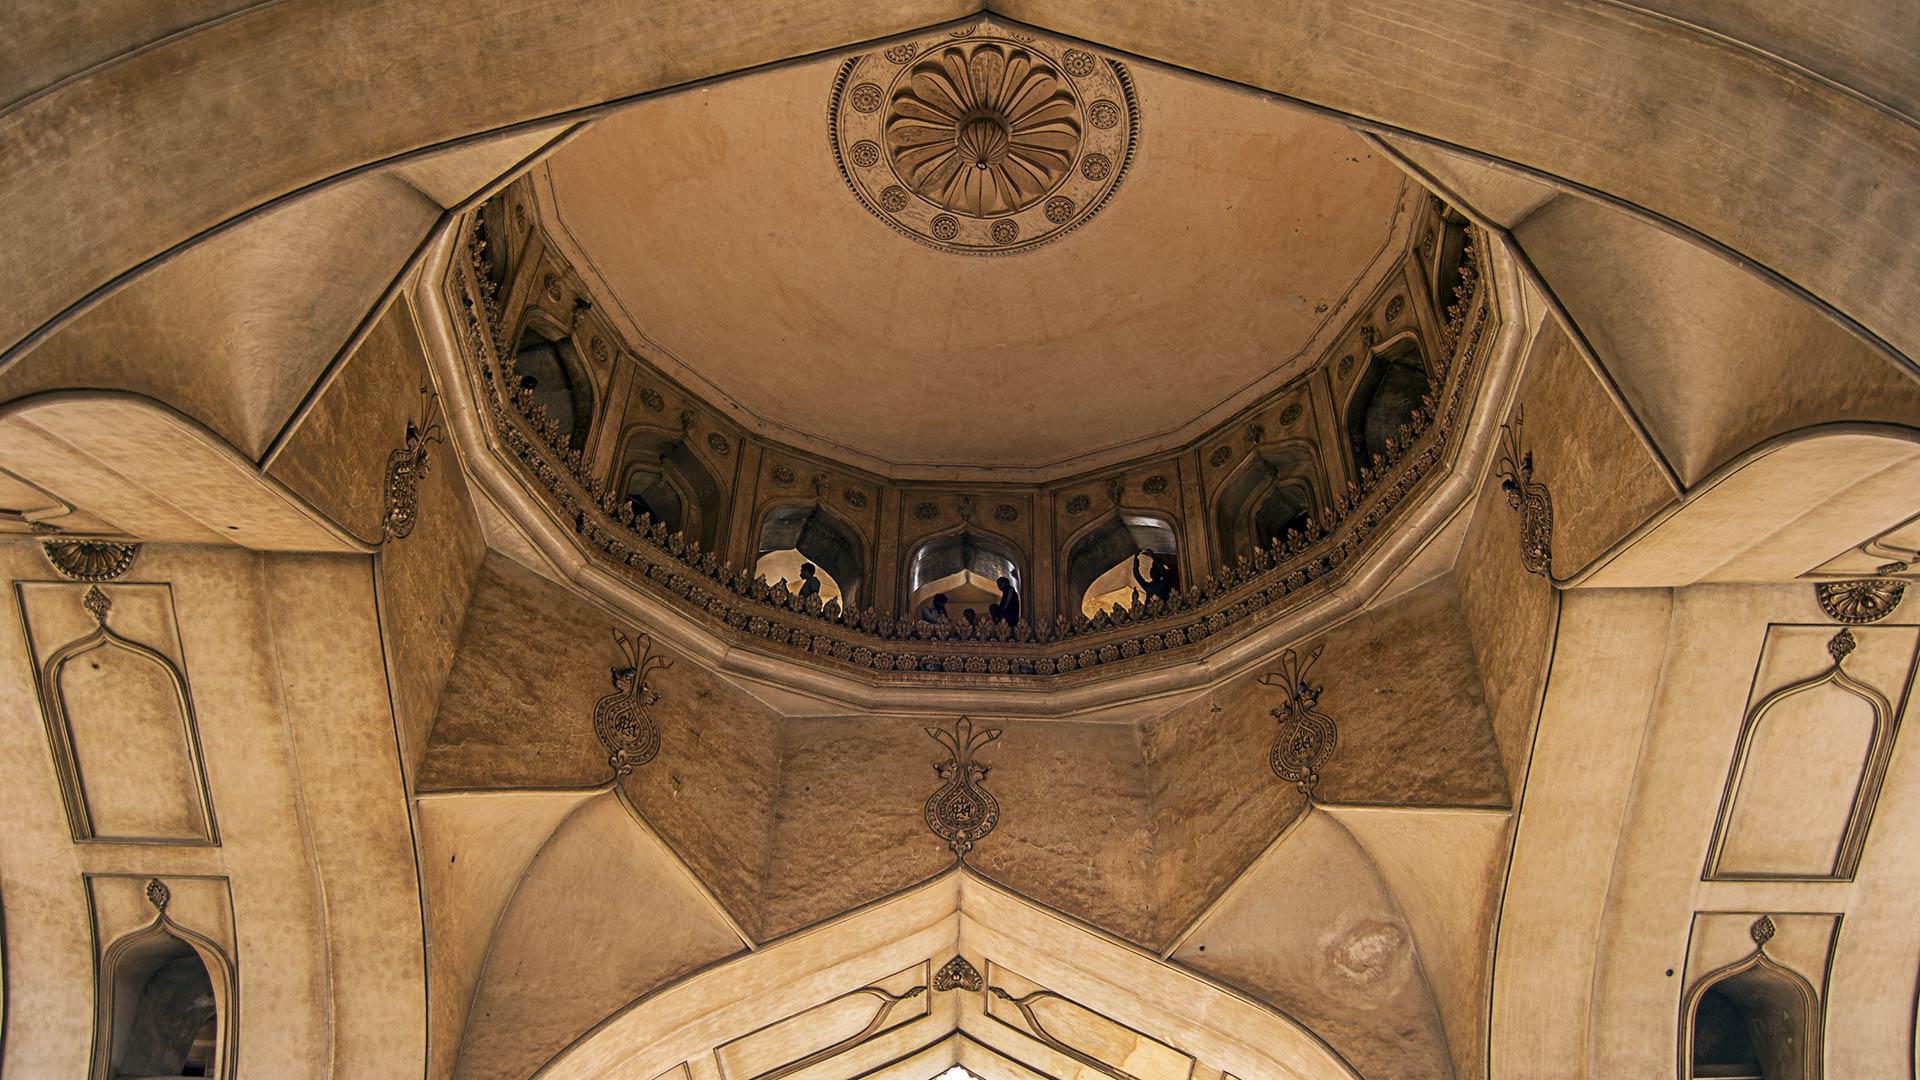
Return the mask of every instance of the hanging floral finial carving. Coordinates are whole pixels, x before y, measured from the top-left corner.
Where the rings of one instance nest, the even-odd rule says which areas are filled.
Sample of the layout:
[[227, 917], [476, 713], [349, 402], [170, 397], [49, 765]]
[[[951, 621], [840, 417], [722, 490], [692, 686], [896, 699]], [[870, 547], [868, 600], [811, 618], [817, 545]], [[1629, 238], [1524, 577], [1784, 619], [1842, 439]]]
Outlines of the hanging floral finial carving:
[[1307, 681], [1307, 675], [1324, 650], [1324, 644], [1316, 647], [1303, 661], [1291, 647], [1281, 654], [1279, 670], [1260, 676], [1260, 684], [1282, 689], [1287, 696], [1280, 706], [1269, 711], [1280, 725], [1269, 753], [1269, 765], [1277, 777], [1295, 784], [1301, 793], [1310, 797], [1320, 777], [1319, 772], [1337, 746], [1337, 727], [1332, 718], [1317, 709], [1317, 704], [1322, 688]]
[[1497, 468], [1510, 506], [1522, 513], [1521, 549], [1523, 566], [1530, 573], [1550, 576], [1553, 511], [1551, 496], [1547, 486], [1533, 479], [1533, 462], [1531, 451], [1522, 449], [1521, 438], [1523, 411], [1517, 407], [1511, 420], [1502, 426], [1501, 453]]
[[643, 633], [632, 640], [616, 628], [612, 635], [628, 663], [609, 669], [614, 691], [598, 700], [592, 713], [595, 735], [609, 754], [608, 762], [617, 778], [652, 760], [660, 749], [661, 735], [650, 709], [659, 699], [658, 693], [646, 684], [649, 673], [672, 666], [672, 659], [651, 655], [651, 638]]
[[442, 428], [434, 418], [438, 408], [438, 397], [426, 386], [421, 386], [422, 405], [420, 421], [408, 418], [402, 447], [390, 452], [384, 480], [384, 508], [382, 524], [382, 542], [402, 539], [409, 535], [417, 524], [419, 483], [427, 474], [430, 461], [427, 447], [442, 440]]
[[931, 831], [944, 840], [955, 854], [962, 858], [998, 824], [999, 804], [982, 785], [992, 766], [974, 760], [974, 753], [1003, 734], [1000, 728], [991, 728], [975, 733], [971, 719], [959, 717], [952, 731], [931, 727], [923, 729], [949, 751], [947, 759], [934, 763], [934, 769], [944, 782], [928, 799], [925, 805], [925, 820]]

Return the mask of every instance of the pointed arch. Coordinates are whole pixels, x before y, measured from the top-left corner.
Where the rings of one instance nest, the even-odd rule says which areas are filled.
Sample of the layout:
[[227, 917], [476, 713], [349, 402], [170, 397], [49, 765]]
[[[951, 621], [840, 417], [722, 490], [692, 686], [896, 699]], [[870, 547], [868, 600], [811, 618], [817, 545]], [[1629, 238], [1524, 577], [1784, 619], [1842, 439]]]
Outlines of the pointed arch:
[[1066, 540], [1060, 611], [1079, 613], [1097, 583], [1112, 580], [1117, 591], [1133, 581], [1130, 567], [1141, 550], [1159, 556], [1176, 568], [1174, 588], [1184, 579], [1179, 523], [1173, 516], [1159, 511], [1135, 511], [1116, 506], [1111, 512], [1076, 531]]
[[1364, 371], [1355, 379], [1343, 411], [1344, 431], [1355, 478], [1363, 468], [1372, 468], [1374, 455], [1385, 456], [1385, 442], [1398, 436], [1398, 428], [1407, 423], [1429, 389], [1430, 361], [1419, 338], [1411, 330], [1403, 331], [1370, 350]]
[[[101, 841], [219, 846], [219, 836], [191, 696], [185, 676], [170, 658], [154, 648], [121, 635], [108, 625], [111, 602], [94, 586], [82, 603], [97, 605], [95, 629], [52, 652], [40, 672], [39, 687], [43, 718], [72, 837], [76, 842]], [[84, 739], [76, 736], [74, 703], [66, 676], [77, 660], [103, 651], [127, 656], [139, 669], [158, 676], [167, 686], [146, 703], [153, 714], [171, 713], [178, 728], [177, 759], [180, 804], [172, 808], [181, 826], [173, 831], [144, 828], [154, 822], [128, 821], [133, 830], [124, 832], [101, 816], [118, 817], [113, 808], [97, 806], [90, 794]], [[114, 717], [119, 732], [111, 737], [123, 741], [136, 733], [128, 730], [129, 717], [138, 720], [138, 710], [123, 703]], [[128, 781], [128, 777], [94, 774], [91, 790], [95, 796]], [[138, 688], [122, 685], [116, 688], [95, 687], [89, 697], [109, 692], [119, 696], [138, 695]], [[172, 736], [160, 736], [154, 741], [172, 746]]]
[[1242, 555], [1252, 558], [1253, 552], [1277, 539], [1283, 539], [1290, 528], [1305, 528], [1305, 521], [1319, 515], [1328, 503], [1329, 491], [1327, 474], [1316, 445], [1308, 439], [1292, 439], [1260, 446], [1235, 469], [1214, 495], [1211, 520], [1214, 543], [1220, 566], [1230, 566]]
[[[987, 614], [984, 606], [997, 600], [997, 578], [1006, 576], [1021, 596], [1023, 613], [1030, 613], [1025, 556], [1019, 544], [1004, 535], [968, 523], [922, 538], [913, 548], [903, 564], [901, 613], [914, 619], [936, 593], [968, 588], [976, 592], [982, 618]], [[951, 609], [956, 618], [966, 604]]]
[[1678, 1075], [1685, 1080], [1822, 1080], [1822, 1011], [1817, 991], [1805, 977], [1771, 959], [1760, 946], [1747, 958], [1711, 972], [1699, 980], [1683, 1004]]
[[[188, 1075], [189, 1061], [202, 1066], [206, 1077], [228, 1080], [236, 1075], [238, 982], [235, 967], [219, 944], [174, 922], [162, 908], [152, 922], [115, 940], [101, 953], [96, 976], [94, 1045], [90, 1076], [94, 1080], [118, 1080], [121, 1076]], [[210, 1044], [203, 1045], [205, 1032], [211, 1032]]]
[[819, 500], [797, 500], [770, 504], [762, 509], [755, 560], [770, 553], [792, 549], [825, 571], [839, 586], [845, 608], [863, 603], [866, 568], [869, 564], [867, 540], [863, 531]]
[[[1738, 734], [1703, 875], [1704, 880], [1853, 880], [1891, 753], [1893, 736], [1898, 720], [1887, 698], [1874, 688], [1853, 678], [1843, 670], [1844, 656], [1852, 647], [1851, 633], [1843, 630], [1829, 647], [1837, 656], [1832, 666], [1816, 676], [1788, 684], [1768, 694], [1748, 711]], [[1835, 841], [1832, 857], [1824, 866], [1809, 865], [1789, 870], [1738, 866], [1739, 837], [1749, 830], [1771, 832], [1759, 810], [1741, 811], [1758, 806], [1761, 798], [1751, 780], [1758, 772], [1756, 758], [1790, 755], [1796, 760], [1784, 763], [1784, 771], [1797, 772], [1805, 750], [1795, 739], [1791, 745], [1771, 746], [1762, 739], [1769, 718], [1778, 723], [1786, 705], [1824, 691], [1842, 695], [1864, 705], [1871, 716], [1864, 751], [1850, 793], [1828, 791], [1829, 802], [1846, 805], [1844, 822], [1830, 822]], [[1778, 848], [1777, 837], [1767, 835], [1765, 847]], [[1832, 719], [1831, 711], [1818, 718], [1824, 723]]]
[[636, 511], [646, 511], [654, 520], [664, 522], [669, 532], [680, 532], [706, 550], [716, 550], [727, 509], [719, 483], [703, 461], [686, 444], [684, 432], [649, 426], [634, 426], [623, 435], [612, 487], [634, 502]]

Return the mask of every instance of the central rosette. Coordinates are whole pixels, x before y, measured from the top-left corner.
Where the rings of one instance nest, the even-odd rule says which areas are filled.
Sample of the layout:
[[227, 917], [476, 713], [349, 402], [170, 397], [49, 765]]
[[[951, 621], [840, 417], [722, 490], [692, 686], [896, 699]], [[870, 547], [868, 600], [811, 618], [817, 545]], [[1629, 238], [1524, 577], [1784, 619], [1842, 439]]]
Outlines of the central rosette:
[[1067, 177], [1081, 140], [1080, 109], [1069, 82], [1044, 58], [1028, 50], [996, 41], [951, 45], [923, 57], [894, 88], [885, 126], [885, 140], [895, 173], [923, 197], [955, 213], [981, 218], [1015, 212], [1042, 200]]

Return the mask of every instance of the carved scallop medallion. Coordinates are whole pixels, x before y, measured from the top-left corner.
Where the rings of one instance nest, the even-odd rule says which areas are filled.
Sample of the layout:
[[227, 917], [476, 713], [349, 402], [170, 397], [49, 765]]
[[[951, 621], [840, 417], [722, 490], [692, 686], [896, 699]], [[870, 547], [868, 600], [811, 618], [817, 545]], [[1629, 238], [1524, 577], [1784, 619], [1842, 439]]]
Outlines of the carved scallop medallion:
[[959, 36], [946, 32], [848, 60], [839, 71], [829, 100], [830, 134], [844, 179], [868, 209], [897, 230], [940, 250], [973, 255], [1025, 250], [1064, 235], [1100, 210], [1124, 176], [1137, 136], [1138, 109], [1130, 75], [1117, 61], [983, 21]]

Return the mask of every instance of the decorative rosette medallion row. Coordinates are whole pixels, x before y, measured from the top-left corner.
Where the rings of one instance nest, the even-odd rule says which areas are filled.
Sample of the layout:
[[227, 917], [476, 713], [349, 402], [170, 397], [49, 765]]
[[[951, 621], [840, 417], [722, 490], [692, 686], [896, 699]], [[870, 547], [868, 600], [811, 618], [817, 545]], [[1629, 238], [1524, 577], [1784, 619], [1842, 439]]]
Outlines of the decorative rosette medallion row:
[[1131, 78], [1123, 65], [1088, 51], [987, 21], [858, 56], [843, 63], [833, 86], [829, 110], [830, 137], [844, 179], [869, 210], [896, 230], [940, 250], [966, 254], [995, 254], [1028, 249], [1063, 236], [1096, 213], [1114, 193], [1130, 162], [1138, 133], [1138, 110]]

